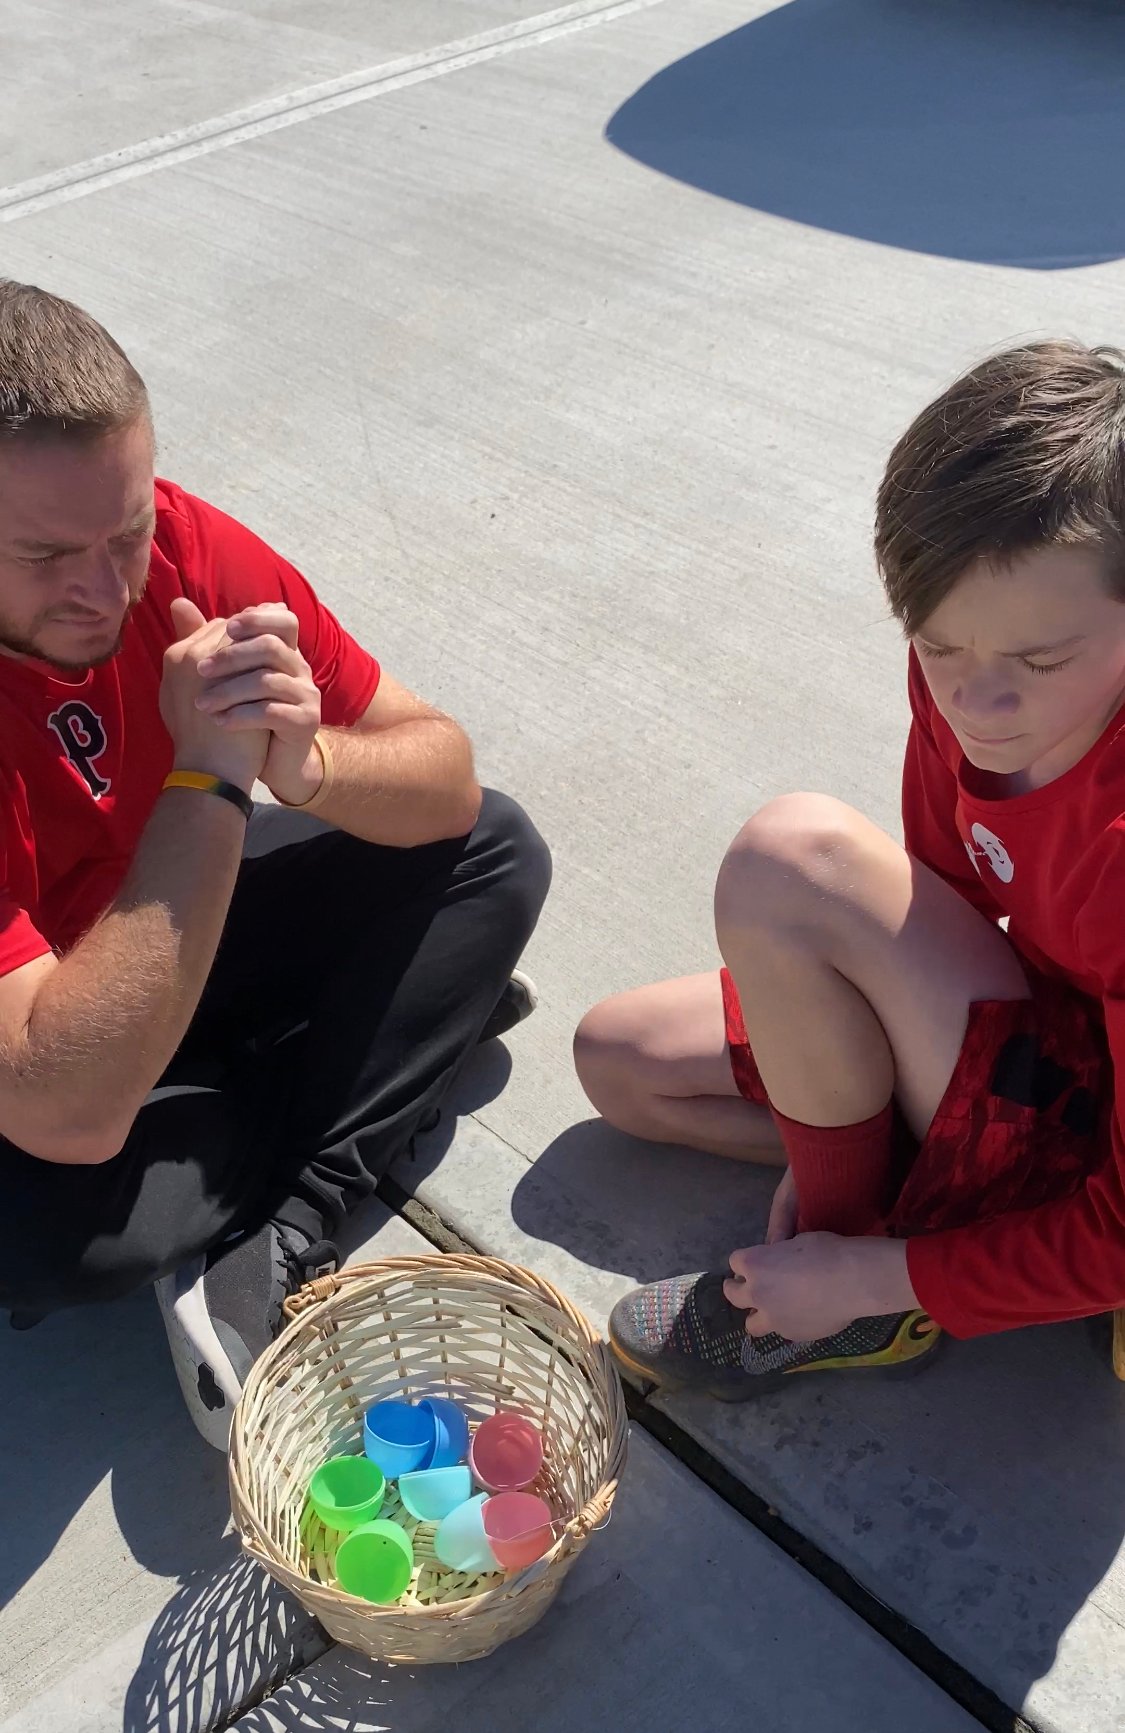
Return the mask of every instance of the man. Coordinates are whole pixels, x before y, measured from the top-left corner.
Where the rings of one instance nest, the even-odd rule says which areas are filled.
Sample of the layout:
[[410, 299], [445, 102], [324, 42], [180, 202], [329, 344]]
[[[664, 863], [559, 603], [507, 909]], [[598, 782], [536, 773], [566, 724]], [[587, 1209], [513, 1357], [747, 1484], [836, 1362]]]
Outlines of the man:
[[[182, 1387], [199, 1430], [221, 1448], [244, 1374], [278, 1328], [285, 1294], [337, 1256], [328, 1239], [436, 1108], [475, 1042], [512, 1026], [535, 1002], [526, 978], [509, 979], [547, 893], [550, 857], [528, 819], [509, 799], [479, 790], [464, 732], [394, 680], [340, 627], [296, 570], [235, 521], [155, 476], [153, 430], [144, 383], [111, 337], [81, 309], [31, 286], [0, 281], [0, 1161], [7, 1233], [0, 1296], [18, 1328], [64, 1306], [125, 1294], [155, 1279]], [[280, 802], [324, 822], [267, 854], [243, 849], [256, 781]]]

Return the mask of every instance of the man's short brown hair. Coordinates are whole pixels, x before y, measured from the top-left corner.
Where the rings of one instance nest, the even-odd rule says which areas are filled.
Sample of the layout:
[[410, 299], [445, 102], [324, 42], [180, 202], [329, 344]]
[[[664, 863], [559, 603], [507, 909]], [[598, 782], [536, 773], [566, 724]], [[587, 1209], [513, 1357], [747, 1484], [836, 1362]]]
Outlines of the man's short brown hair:
[[0, 279], [0, 445], [14, 439], [93, 437], [131, 424], [149, 409], [145, 384], [117, 343], [99, 323], [76, 305], [34, 286]]
[[877, 497], [875, 555], [893, 613], [909, 635], [918, 630], [971, 564], [982, 558], [1001, 569], [1015, 557], [1045, 546], [1095, 547], [1107, 554], [1107, 583], [1125, 601], [1125, 354], [1116, 349], [1057, 340], [1031, 343], [996, 354], [964, 375], [919, 415], [892, 451]]

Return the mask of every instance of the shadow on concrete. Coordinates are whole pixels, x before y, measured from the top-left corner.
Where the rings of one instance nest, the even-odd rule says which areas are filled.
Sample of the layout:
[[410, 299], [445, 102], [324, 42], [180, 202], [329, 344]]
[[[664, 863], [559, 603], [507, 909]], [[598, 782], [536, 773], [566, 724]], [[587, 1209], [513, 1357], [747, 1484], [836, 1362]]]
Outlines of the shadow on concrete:
[[515, 1187], [512, 1200], [513, 1220], [529, 1235], [558, 1244], [586, 1264], [645, 1282], [679, 1272], [722, 1267], [735, 1246], [751, 1244], [762, 1237], [779, 1172], [775, 1167], [740, 1162], [630, 1137], [595, 1118], [570, 1126], [546, 1148]]
[[[5, 1606], [43, 1562], [96, 1486], [110, 1475], [115, 1515], [134, 1558], [153, 1574], [186, 1580], [211, 1567], [230, 1512], [224, 1459], [200, 1441], [185, 1412], [154, 1297], [147, 1290], [115, 1302], [54, 1313], [29, 1332], [14, 1332], [0, 1320], [0, 1377], [7, 1389], [21, 1391], [21, 1402], [0, 1405], [0, 1459], [5, 1465], [5, 1494], [10, 1508], [21, 1511], [20, 1520], [9, 1525], [0, 1559], [0, 1607]], [[474, 1112], [501, 1092], [511, 1072], [511, 1058], [501, 1041], [475, 1051], [437, 1128], [427, 1139], [422, 1171], [431, 1172], [452, 1139], [458, 1112]], [[344, 1257], [369, 1236], [372, 1212], [359, 1210], [338, 1237]], [[37, 1440], [34, 1452], [25, 1447], [28, 1437]], [[162, 1464], [159, 1477], [151, 1472], [155, 1460]]]
[[714, 195], [811, 226], [903, 249], [991, 264], [1060, 270], [1125, 255], [1125, 207], [1115, 167], [1125, 159], [1125, 9], [1113, 0], [797, 0], [788, 3], [678, 61], [652, 78], [612, 116], [606, 139], [643, 164]]
[[[458, 1118], [475, 1113], [497, 1098], [507, 1085], [512, 1071], [512, 1057], [504, 1042], [497, 1039], [473, 1050], [442, 1103], [440, 1120], [433, 1130], [419, 1135], [412, 1150], [395, 1165], [395, 1179], [401, 1181], [407, 1191], [413, 1193], [417, 1184], [435, 1170], [450, 1147], [456, 1133]], [[351, 1243], [348, 1237], [351, 1226], [349, 1222], [340, 1237], [341, 1250]]]
[[[52, 1620], [43, 1601], [38, 1623], [57, 1639], [28, 1659], [34, 1675], [18, 1683], [30, 1698], [58, 1683], [69, 1648], [68, 1618], [76, 1619], [81, 1640], [99, 1616], [87, 1606], [89, 1572], [98, 1572], [98, 1592], [107, 1602], [130, 1597], [140, 1572], [168, 1579], [174, 1607], [189, 1588], [224, 1568], [232, 1553], [225, 1459], [200, 1441], [184, 1409], [155, 1302], [148, 1292], [108, 1304], [53, 1314], [31, 1332], [0, 1331], [0, 1376], [12, 1399], [0, 1406], [0, 1448], [8, 1513], [0, 1559], [0, 1604], [7, 1604], [49, 1559], [58, 1601]], [[208, 1726], [185, 1717], [151, 1723], [154, 1732]], [[73, 1578], [84, 1582], [77, 1611], [68, 1612]], [[100, 1506], [97, 1489], [107, 1480], [113, 1515]]]
[[0, 1330], [0, 1371], [5, 1389], [20, 1396], [0, 1406], [0, 1445], [6, 1505], [20, 1516], [6, 1525], [0, 1572], [0, 1605], [6, 1604], [44, 1561], [95, 1487], [110, 1475], [115, 1514], [134, 1558], [149, 1572], [174, 1578], [212, 1563], [229, 1514], [224, 1458], [202, 1444], [188, 1420], [171, 1365], [165, 1334], [150, 1293], [113, 1303], [54, 1314], [29, 1333]]
[[328, 1640], [315, 1621], [258, 1566], [239, 1553], [234, 1537], [228, 1537], [229, 1562], [211, 1571], [195, 1573], [185, 1581], [152, 1624], [141, 1660], [127, 1690], [121, 1733], [201, 1733], [224, 1725], [246, 1705], [257, 1701], [292, 1672], [307, 1666], [325, 1650]]
[[[1070, 1623], [1113, 1565], [1125, 1533], [1125, 1491], [1114, 1466], [1125, 1443], [1125, 1388], [1111, 1376], [1107, 1321], [1094, 1321], [951, 1344], [927, 1376], [908, 1383], [848, 1381], [788, 1395], [788, 1426], [753, 1404], [745, 1411], [692, 1401], [693, 1429], [761, 1491], [754, 1466], [763, 1447], [783, 1480], [768, 1496], [804, 1529], [801, 1508], [788, 1509], [786, 1495], [796, 1487], [818, 1507], [822, 1494], [812, 1489], [827, 1472], [821, 1405], [828, 1401], [835, 1429], [887, 1459], [852, 1506], [828, 1500], [839, 1488], [830, 1476], [818, 1520], [829, 1528], [815, 1538], [887, 1601], [897, 1581], [935, 1582], [932, 1625], [914, 1609], [907, 1615], [963, 1665], [984, 1678], [981, 1654], [998, 1622], [1005, 1633], [990, 1684], [1002, 1678], [1013, 1710], [1050, 1670]], [[722, 1267], [730, 1250], [761, 1238], [778, 1172], [629, 1138], [595, 1119], [571, 1126], [547, 1148], [516, 1187], [511, 1211], [521, 1230], [561, 1246], [584, 1263], [647, 1281], [683, 1271]], [[914, 1539], [889, 1559], [879, 1551], [897, 1516], [879, 1507], [898, 1467], [904, 1487], [933, 1486], [933, 1495], [901, 1494]]]
[[[108, 1477], [116, 1525], [132, 1559], [146, 1572], [169, 1579], [175, 1591], [153, 1625], [145, 1656], [130, 1687], [124, 1733], [198, 1732], [221, 1722], [222, 1703], [236, 1708], [255, 1678], [279, 1678], [287, 1670], [300, 1611], [262, 1572], [239, 1558], [236, 1542], [227, 1532], [230, 1510], [225, 1458], [198, 1439], [182, 1403], [161, 1321], [152, 1293], [52, 1314], [32, 1331], [15, 1332], [0, 1324], [0, 1383], [19, 1398], [0, 1405], [0, 1458], [8, 1509], [19, 1516], [6, 1524], [4, 1546], [0, 1549], [0, 1607], [6, 1606], [60, 1545], [83, 1545], [76, 1558], [90, 1559], [86, 1545], [65, 1538], [75, 1516]], [[474, 1054], [454, 1093], [462, 1111], [471, 1111], [494, 1098], [511, 1074], [508, 1050], [496, 1041]], [[446, 1149], [457, 1123], [452, 1107], [427, 1143], [427, 1171]], [[359, 1211], [340, 1237], [344, 1256], [371, 1233], [373, 1211]]]

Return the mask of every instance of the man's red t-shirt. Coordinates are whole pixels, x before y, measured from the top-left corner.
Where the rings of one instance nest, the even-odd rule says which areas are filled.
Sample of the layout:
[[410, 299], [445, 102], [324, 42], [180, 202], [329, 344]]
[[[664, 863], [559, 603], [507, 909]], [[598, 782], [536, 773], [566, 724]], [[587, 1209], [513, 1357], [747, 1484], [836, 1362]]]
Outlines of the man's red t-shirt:
[[1038, 790], [1008, 799], [987, 798], [987, 780], [966, 761], [951, 729], [937, 711], [916, 655], [911, 651], [909, 680], [913, 719], [904, 772], [903, 809], [906, 846], [990, 918], [1009, 917], [1009, 937], [1034, 969], [1066, 981], [1101, 1004], [1115, 1073], [1115, 1119], [1105, 1162], [1074, 1195], [994, 1219], [909, 1240], [907, 1256], [912, 1281], [921, 1304], [956, 1336], [968, 1336], [1030, 1324], [1092, 1315], [1125, 1303], [1125, 1140], [1121, 1134], [1125, 1119], [1125, 705], [1119, 710], [1090, 751], [1067, 773]]
[[173, 758], [172, 743], [160, 716], [158, 700], [164, 650], [174, 640], [169, 605], [175, 596], [188, 596], [208, 618], [226, 617], [262, 601], [283, 601], [300, 620], [299, 643], [322, 695], [323, 721], [345, 727], [362, 716], [379, 683], [379, 665], [342, 628], [296, 570], [238, 522], [166, 481], [154, 488], [157, 519], [147, 589], [128, 623], [119, 655], [79, 679], [48, 674], [42, 667], [0, 656], [0, 976], [52, 950], [65, 952], [115, 898]]

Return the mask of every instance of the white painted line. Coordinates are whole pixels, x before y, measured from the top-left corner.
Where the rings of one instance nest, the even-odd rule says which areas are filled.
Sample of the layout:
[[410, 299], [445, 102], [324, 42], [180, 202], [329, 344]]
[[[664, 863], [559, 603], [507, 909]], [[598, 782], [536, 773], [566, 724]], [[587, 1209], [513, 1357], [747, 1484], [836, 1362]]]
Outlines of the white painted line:
[[265, 134], [529, 47], [533, 47], [659, 4], [662, 0], [576, 0], [573, 4], [419, 53], [292, 91], [6, 188], [0, 188], [0, 222], [8, 222]]

